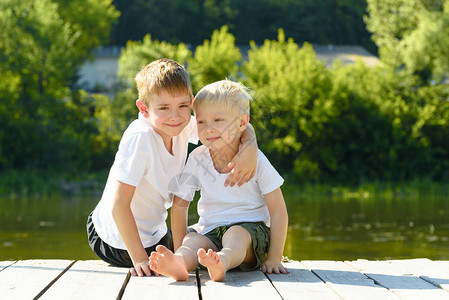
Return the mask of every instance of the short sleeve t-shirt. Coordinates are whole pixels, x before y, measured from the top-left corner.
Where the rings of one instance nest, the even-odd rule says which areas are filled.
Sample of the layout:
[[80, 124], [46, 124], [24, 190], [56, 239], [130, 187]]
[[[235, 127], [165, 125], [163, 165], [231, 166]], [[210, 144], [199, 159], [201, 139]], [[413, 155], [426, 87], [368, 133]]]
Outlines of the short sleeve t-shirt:
[[100, 238], [109, 245], [118, 249], [126, 249], [112, 216], [113, 199], [119, 182], [137, 187], [131, 202], [131, 207], [142, 243], [145, 248], [155, 245], [167, 232], [167, 227], [165, 221], [167, 217], [167, 209], [172, 205], [172, 198], [168, 190], [169, 184], [181, 173], [185, 163], [189, 142], [198, 143], [196, 121], [193, 116], [184, 130], [177, 136], [173, 137], [173, 156], [166, 150], [161, 136], [151, 127], [143, 116], [139, 113], [139, 118], [131, 123], [123, 135], [102, 196], [92, 216], [94, 226]]
[[263, 153], [259, 149], [257, 160], [257, 167], [255, 175], [251, 180], [241, 186], [225, 187], [224, 182], [229, 174], [221, 174], [215, 170], [208, 148], [204, 146], [200, 146], [194, 150], [190, 154], [183, 173], [177, 180], [177, 185], [170, 185], [170, 191], [175, 195], [187, 201], [192, 201], [196, 191], [200, 189], [201, 195], [197, 206], [199, 217], [198, 225], [200, 229], [200, 233], [204, 234], [219, 226], [229, 225], [234, 223], [243, 222], [265, 222], [269, 227], [269, 212], [265, 202], [264, 195], [273, 191], [282, 185], [284, 180], [271, 164]]

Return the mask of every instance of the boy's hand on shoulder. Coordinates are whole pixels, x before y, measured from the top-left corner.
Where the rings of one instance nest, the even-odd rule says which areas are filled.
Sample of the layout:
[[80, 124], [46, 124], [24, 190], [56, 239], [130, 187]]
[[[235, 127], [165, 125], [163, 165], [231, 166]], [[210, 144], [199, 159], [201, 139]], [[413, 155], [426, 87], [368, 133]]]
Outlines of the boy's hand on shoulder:
[[130, 272], [132, 276], [139, 276], [139, 277], [155, 275], [158, 276], [159, 274], [155, 272], [153, 272], [150, 268], [149, 260], [148, 260], [137, 263], [135, 263], [134, 267], [130, 268]]
[[231, 185], [232, 188], [237, 182], [239, 187], [240, 186], [252, 179], [255, 174], [257, 166], [257, 151], [255, 155], [249, 151], [243, 151], [237, 154], [223, 171], [224, 172], [230, 172], [225, 182], [225, 186]]
[[280, 260], [271, 260], [267, 259], [263, 264], [261, 268], [262, 272], [270, 274], [272, 273], [279, 274], [288, 274], [290, 273], [287, 268], [285, 268], [282, 264]]
[[257, 142], [254, 130], [252, 126], [249, 123], [246, 128], [241, 137], [241, 141], [242, 145], [239, 151], [232, 159], [228, 166], [221, 171], [224, 173], [231, 172], [228, 176], [224, 184], [226, 188], [229, 184], [232, 188], [237, 182], [239, 187], [240, 186], [252, 179], [255, 174], [257, 167], [257, 161], [258, 149]]
[[224, 185], [233, 187], [237, 182], [239, 187], [240, 186], [247, 182], [253, 177], [255, 173], [255, 168], [254, 170], [250, 169], [244, 169], [247, 168], [241, 165], [243, 164], [232, 161], [226, 168], [221, 171], [225, 173], [230, 172], [226, 180]]

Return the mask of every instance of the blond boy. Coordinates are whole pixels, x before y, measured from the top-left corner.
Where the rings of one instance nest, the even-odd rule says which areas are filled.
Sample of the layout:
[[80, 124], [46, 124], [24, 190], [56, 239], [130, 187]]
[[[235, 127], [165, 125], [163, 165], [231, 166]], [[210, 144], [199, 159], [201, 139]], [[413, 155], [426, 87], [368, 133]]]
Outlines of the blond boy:
[[[189, 77], [184, 67], [169, 59], [160, 59], [144, 67], [136, 76], [139, 99], [136, 104], [140, 111], [138, 119], [132, 122], [123, 135], [101, 199], [93, 212], [89, 215], [87, 225], [89, 243], [94, 252], [103, 260], [116, 266], [131, 267], [131, 273], [135, 276], [150, 276], [149, 255], [157, 245], [163, 245], [170, 249], [173, 243], [171, 234], [166, 225], [167, 209], [172, 205], [172, 197], [168, 191], [169, 182], [181, 172], [186, 160], [189, 142], [198, 142], [196, 122], [191, 116], [191, 107], [193, 96]], [[237, 182], [241, 184], [247, 181], [256, 168], [255, 160], [251, 161], [251, 156], [257, 153], [254, 132], [250, 130], [242, 151], [235, 160], [235, 166], [226, 183], [232, 186]]]
[[[258, 162], [255, 176], [243, 186], [226, 189], [222, 186], [225, 178], [220, 171], [239, 150], [239, 139], [249, 122], [249, 103], [251, 98], [242, 84], [224, 80], [206, 86], [196, 95], [193, 106], [198, 126], [198, 136], [203, 145], [195, 149], [190, 155], [183, 173], [179, 179], [177, 188], [172, 191], [175, 195], [171, 218], [175, 250], [175, 254], [163, 246], [158, 246], [150, 257], [150, 267], [154, 271], [171, 277], [176, 280], [186, 280], [190, 271], [197, 267], [198, 263], [206, 267], [212, 280], [223, 281], [227, 271], [238, 266], [243, 270], [252, 270], [260, 268], [266, 273], [289, 273], [281, 262], [288, 224], [287, 210], [280, 187], [284, 181], [259, 149], [257, 156]], [[198, 203], [199, 225], [199, 233], [190, 233], [186, 235], [187, 211], [196, 190], [201, 190], [201, 197]]]

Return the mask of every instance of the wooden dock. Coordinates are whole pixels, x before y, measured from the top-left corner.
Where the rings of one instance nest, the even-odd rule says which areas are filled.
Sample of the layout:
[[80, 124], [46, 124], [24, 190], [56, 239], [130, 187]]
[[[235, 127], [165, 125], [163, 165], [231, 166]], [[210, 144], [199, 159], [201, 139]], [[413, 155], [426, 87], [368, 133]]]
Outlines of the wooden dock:
[[164, 276], [141, 277], [132, 277], [126, 268], [112, 267], [101, 261], [39, 260], [5, 261], [0, 262], [0, 299], [154, 299], [246, 299], [295, 299], [407, 299], [449, 299], [449, 261], [434, 261], [427, 259], [414, 259], [408, 260], [374, 261], [361, 260], [351, 261], [292, 261], [284, 264], [292, 272], [287, 275], [265, 274], [260, 271], [246, 272], [234, 271], [228, 272], [226, 280], [220, 283], [212, 282], [205, 271], [192, 272], [187, 282], [177, 282]]

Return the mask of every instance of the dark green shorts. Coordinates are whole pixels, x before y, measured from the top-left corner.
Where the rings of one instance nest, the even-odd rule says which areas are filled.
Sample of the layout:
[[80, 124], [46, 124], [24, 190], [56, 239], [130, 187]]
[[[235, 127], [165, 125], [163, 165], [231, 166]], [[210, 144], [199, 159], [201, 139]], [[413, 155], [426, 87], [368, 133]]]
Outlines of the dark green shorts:
[[269, 248], [270, 238], [270, 228], [266, 226], [265, 222], [246, 222], [242, 223], [238, 223], [225, 226], [220, 226], [203, 235], [211, 240], [217, 247], [219, 249], [223, 249], [222, 240], [223, 236], [226, 231], [231, 227], [237, 225], [242, 227], [249, 232], [252, 240], [252, 245], [256, 259], [257, 260], [255, 265], [242, 264], [238, 267], [244, 271], [251, 271], [257, 269], [261, 267], [263, 262], [266, 260]]

